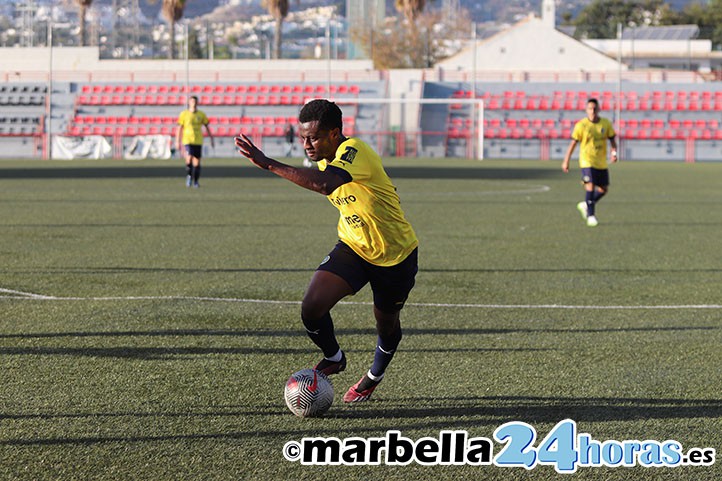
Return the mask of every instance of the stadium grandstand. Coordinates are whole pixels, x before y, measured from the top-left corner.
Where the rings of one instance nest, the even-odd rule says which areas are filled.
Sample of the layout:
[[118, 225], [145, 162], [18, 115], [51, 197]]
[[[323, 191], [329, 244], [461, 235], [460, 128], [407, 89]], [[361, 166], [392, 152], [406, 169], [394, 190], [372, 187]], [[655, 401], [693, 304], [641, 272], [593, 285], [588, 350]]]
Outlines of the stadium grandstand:
[[[217, 141], [215, 157], [233, 156], [233, 135], [248, 134], [271, 155], [283, 156], [285, 126], [296, 121], [297, 109], [311, 98], [331, 98], [343, 106], [346, 134], [362, 136], [384, 155], [437, 157], [562, 159], [574, 124], [583, 117], [586, 99], [599, 98], [603, 116], [612, 119], [620, 139], [621, 158], [628, 160], [715, 161], [722, 159], [722, 86], [696, 70], [628, 69], [625, 65], [554, 28], [547, 19], [531, 17], [430, 69], [377, 72], [368, 60], [99, 60], [97, 47], [1, 49], [4, 61], [0, 69], [0, 139], [3, 157], [54, 157], [50, 138], [104, 138], [112, 147], [110, 157], [121, 158], [138, 136], [173, 136], [178, 113], [185, 107], [188, 95], [197, 95]], [[533, 38], [553, 53], [529, 52], [526, 47]], [[553, 66], [545, 56], [555, 59]]]

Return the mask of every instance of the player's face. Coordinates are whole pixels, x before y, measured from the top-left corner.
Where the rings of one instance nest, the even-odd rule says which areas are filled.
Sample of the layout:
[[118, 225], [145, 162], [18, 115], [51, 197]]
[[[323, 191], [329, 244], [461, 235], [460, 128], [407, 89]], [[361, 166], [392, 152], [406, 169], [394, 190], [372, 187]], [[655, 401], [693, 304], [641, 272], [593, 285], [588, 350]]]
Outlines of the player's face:
[[194, 98], [190, 98], [188, 101], [189, 110], [194, 111], [196, 110], [197, 106], [197, 100]]
[[335, 157], [336, 151], [340, 142], [340, 132], [338, 128], [328, 130], [320, 129], [317, 120], [300, 124], [299, 133], [304, 149], [308, 158], [313, 161], [327, 160], [331, 160]]
[[587, 118], [591, 121], [596, 121], [598, 118], [599, 109], [598, 105], [593, 102], [588, 102], [586, 108], [586, 112]]

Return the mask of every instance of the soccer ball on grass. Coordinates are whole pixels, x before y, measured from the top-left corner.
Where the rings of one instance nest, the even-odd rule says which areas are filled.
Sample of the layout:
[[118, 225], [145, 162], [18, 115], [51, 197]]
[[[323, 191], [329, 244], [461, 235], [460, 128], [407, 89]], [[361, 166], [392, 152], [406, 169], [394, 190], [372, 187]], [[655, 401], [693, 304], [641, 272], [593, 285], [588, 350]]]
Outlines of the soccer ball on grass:
[[325, 413], [331, 406], [333, 402], [334, 394], [333, 386], [326, 375], [313, 369], [308, 368], [299, 371], [291, 375], [286, 383], [284, 391], [285, 402], [292, 413], [300, 417], [310, 417], [319, 416]]

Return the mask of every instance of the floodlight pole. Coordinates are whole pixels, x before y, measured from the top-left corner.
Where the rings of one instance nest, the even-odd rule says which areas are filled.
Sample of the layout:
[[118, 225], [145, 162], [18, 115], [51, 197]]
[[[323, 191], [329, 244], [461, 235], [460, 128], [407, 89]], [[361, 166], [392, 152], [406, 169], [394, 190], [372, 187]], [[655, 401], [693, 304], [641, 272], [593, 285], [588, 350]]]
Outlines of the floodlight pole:
[[621, 129], [621, 114], [622, 92], [622, 24], [618, 22], [617, 27], [618, 51], [617, 59], [618, 63], [617, 94], [616, 111], [617, 126], [617, 130], [618, 136]]
[[[472, 133], [476, 132], [478, 128], [477, 157], [478, 160], [483, 160], [484, 156], [483, 149], [483, 137], [484, 133], [483, 126], [483, 103], [480, 104], [480, 109], [478, 113], [478, 120], [475, 127], [474, 119], [476, 111], [476, 103], [472, 103], [471, 107], [472, 111], [471, 117], [472, 121]], [[472, 22], [472, 43], [473, 47], [472, 64], [472, 88], [473, 98], [476, 99], [477, 93], [477, 27], [475, 22]]]
[[331, 97], [330, 96], [331, 84], [331, 46], [330, 25], [332, 17], [329, 17], [326, 27], [325, 35], [326, 39], [327, 51], [327, 79], [326, 84], [327, 96]]
[[53, 70], [52, 18], [52, 9], [48, 21], [48, 30], [47, 34], [49, 54], [48, 85], [48, 92], [46, 98], [46, 117], [47, 121], [45, 126], [46, 130], [46, 155], [48, 160], [52, 159], [52, 114]]

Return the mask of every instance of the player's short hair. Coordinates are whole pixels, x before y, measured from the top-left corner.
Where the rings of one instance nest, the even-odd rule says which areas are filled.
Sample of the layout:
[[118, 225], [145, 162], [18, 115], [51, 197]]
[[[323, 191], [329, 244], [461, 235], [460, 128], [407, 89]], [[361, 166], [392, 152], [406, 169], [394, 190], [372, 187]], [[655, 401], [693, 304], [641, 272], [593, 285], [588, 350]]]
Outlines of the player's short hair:
[[342, 131], [342, 112], [336, 103], [323, 99], [315, 99], [305, 104], [299, 112], [299, 122], [302, 123], [317, 121], [319, 129], [326, 130], [330, 130], [334, 128], [338, 128]]
[[193, 99], [198, 103], [198, 97], [195, 95], [193, 95], [188, 98], [189, 102], [192, 98]]
[[590, 98], [587, 100], [587, 104], [590, 103], [596, 104], [594, 105], [597, 107], [599, 107], [599, 103], [597, 99], [595, 98]]

